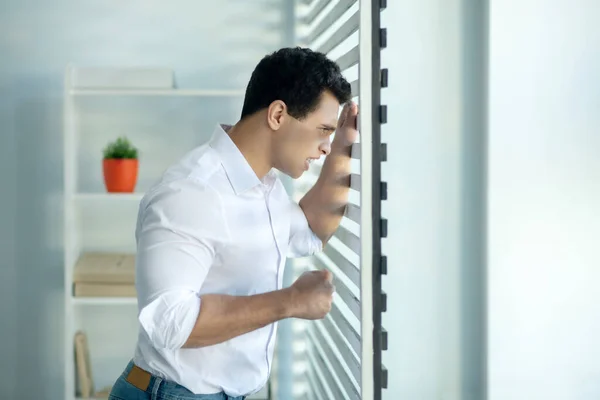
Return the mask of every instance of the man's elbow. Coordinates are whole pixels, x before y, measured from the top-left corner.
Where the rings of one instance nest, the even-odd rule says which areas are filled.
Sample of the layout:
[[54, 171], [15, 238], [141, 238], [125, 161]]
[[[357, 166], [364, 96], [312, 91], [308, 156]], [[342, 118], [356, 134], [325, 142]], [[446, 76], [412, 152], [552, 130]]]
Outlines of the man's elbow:
[[182, 339], [181, 336], [176, 334], [167, 323], [158, 325], [153, 325], [140, 321], [143, 329], [152, 347], [158, 350], [165, 350], [174, 351], [183, 347]]
[[194, 333], [192, 333], [181, 347], [181, 348], [185, 349], [200, 348], [210, 346], [218, 343], [215, 341], [211, 341], [207, 338], [199, 337], [198, 335], [194, 335]]
[[174, 351], [182, 348], [189, 342], [196, 323], [196, 319], [199, 312], [199, 299], [194, 295], [195, 297], [180, 301], [169, 307], [164, 306], [170, 302], [158, 299], [148, 305], [141, 310], [138, 320], [153, 347], [157, 349]]

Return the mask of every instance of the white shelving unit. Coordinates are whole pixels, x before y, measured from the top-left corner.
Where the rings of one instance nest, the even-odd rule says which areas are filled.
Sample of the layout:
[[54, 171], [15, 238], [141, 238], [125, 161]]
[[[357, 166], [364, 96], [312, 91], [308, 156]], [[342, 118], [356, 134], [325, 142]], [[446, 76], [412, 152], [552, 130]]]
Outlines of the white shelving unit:
[[70, 89], [70, 95], [75, 96], [182, 96], [186, 97], [190, 96], [197, 97], [238, 97], [244, 95], [244, 91], [236, 90], [202, 90], [180, 89], [164, 89], [160, 90], [154, 89]]
[[71, 296], [70, 298], [73, 306], [80, 305], [137, 305], [137, 301], [136, 298], [128, 297], [75, 297]]
[[79, 201], [100, 201], [105, 202], [112, 201], [116, 202], [123, 201], [128, 201], [139, 202], [143, 197], [143, 193], [130, 193], [132, 194], [125, 193], [121, 194], [95, 193], [74, 193], [74, 200]]
[[[135, 253], [134, 229], [139, 205], [145, 191], [173, 161], [210, 137], [216, 123], [231, 121], [237, 117], [242, 105], [244, 90], [125, 89], [113, 88], [80, 89], [72, 86], [74, 68], [69, 66], [66, 71], [64, 93], [64, 213], [65, 361], [65, 386], [66, 400], [78, 399], [76, 369], [74, 354], [74, 334], [82, 329], [88, 337], [92, 375], [96, 391], [113, 384], [133, 354], [138, 332], [137, 319], [137, 302], [135, 298], [95, 297], [76, 297], [72, 296], [73, 268], [81, 254], [88, 251], [103, 252]], [[104, 188], [101, 160], [103, 146], [124, 133], [140, 151], [140, 167], [136, 192], [128, 194], [108, 194]]]

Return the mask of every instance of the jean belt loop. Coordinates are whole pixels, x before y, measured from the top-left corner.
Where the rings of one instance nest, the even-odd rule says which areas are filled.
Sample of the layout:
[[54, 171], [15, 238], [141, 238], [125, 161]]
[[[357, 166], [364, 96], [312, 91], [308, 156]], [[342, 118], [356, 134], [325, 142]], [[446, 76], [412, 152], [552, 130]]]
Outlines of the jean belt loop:
[[158, 392], [161, 382], [162, 384], [163, 379], [157, 376], [154, 376], [154, 383], [152, 389], [151, 396], [151, 400], [158, 400]]

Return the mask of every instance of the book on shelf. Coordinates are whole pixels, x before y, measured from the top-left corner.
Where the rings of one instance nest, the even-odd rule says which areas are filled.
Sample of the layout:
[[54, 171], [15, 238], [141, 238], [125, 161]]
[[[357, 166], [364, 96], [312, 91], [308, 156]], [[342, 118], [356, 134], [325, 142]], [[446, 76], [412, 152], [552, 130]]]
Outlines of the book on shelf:
[[135, 284], [135, 258], [134, 254], [118, 253], [88, 252], [82, 254], [79, 258], [74, 268], [73, 275], [73, 295], [77, 297], [136, 297]]
[[121, 284], [83, 283], [74, 283], [74, 296], [77, 297], [136, 297], [136, 292], [134, 284]]
[[91, 367], [87, 337], [85, 333], [81, 331], [77, 331], [74, 338], [75, 344], [75, 352], [77, 387], [77, 391], [81, 397], [86, 398], [90, 397], [94, 390], [94, 384], [91, 372]]
[[90, 354], [87, 338], [87, 334], [80, 330], [75, 333], [74, 341], [76, 376], [76, 393], [82, 398], [108, 398], [111, 388], [110, 386], [104, 388], [96, 392], [93, 378], [91, 365]]

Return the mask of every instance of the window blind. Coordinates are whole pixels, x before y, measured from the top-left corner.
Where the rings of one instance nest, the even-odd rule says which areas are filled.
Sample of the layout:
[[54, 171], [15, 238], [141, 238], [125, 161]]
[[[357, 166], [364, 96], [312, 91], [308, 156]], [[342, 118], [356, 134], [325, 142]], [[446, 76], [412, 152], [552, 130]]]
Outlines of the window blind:
[[[307, 323], [304, 331], [306, 367], [307, 398], [323, 400], [332, 399], [350, 399], [381, 400], [382, 390], [387, 387], [387, 371], [381, 361], [381, 352], [387, 349], [387, 333], [381, 325], [381, 315], [387, 308], [386, 296], [381, 289], [381, 280], [387, 269], [386, 257], [381, 253], [381, 239], [387, 235], [387, 221], [381, 218], [381, 202], [387, 198], [387, 184], [381, 181], [381, 163], [386, 160], [386, 145], [381, 143], [381, 125], [387, 121], [387, 108], [380, 103], [382, 88], [387, 87], [387, 70], [381, 69], [380, 54], [386, 43], [386, 31], [380, 27], [380, 14], [386, 7], [385, 0], [298, 0], [298, 18], [300, 45], [325, 53], [339, 64], [347, 80], [351, 82], [353, 99], [359, 106], [359, 139], [352, 149], [352, 172], [350, 176], [350, 202], [347, 206], [340, 227], [322, 252], [297, 265], [298, 274], [307, 269], [328, 269], [333, 273], [336, 292], [331, 312], [323, 320]], [[319, 176], [322, 163], [313, 163], [310, 170], [295, 183], [294, 192], [298, 200], [314, 185]]]

